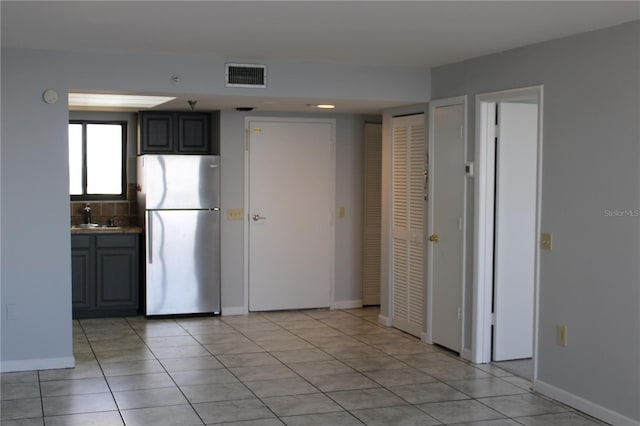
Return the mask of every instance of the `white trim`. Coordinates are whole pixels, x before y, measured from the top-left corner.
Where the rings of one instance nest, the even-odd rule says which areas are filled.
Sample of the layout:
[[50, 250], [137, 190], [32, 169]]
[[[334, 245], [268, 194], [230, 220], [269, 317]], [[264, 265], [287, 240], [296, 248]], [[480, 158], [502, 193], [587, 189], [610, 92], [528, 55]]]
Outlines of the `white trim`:
[[533, 384], [534, 391], [568, 405], [594, 417], [613, 425], [622, 426], [640, 426], [640, 421], [627, 417], [617, 412], [611, 410], [607, 408], [547, 383], [540, 381], [535, 381]]
[[[468, 108], [467, 95], [459, 96], [431, 101], [429, 105], [428, 134], [428, 169], [429, 173], [427, 211], [427, 223], [424, 241], [428, 241], [428, 235], [434, 234], [434, 225], [433, 221], [434, 209], [431, 197], [434, 190], [434, 181], [432, 176], [434, 156], [430, 154], [434, 152], [434, 113], [436, 108], [457, 105], [464, 105], [463, 122], [464, 130], [463, 134], [464, 160], [466, 165], [468, 156]], [[460, 328], [460, 353], [465, 349], [465, 319], [466, 257], [467, 205], [468, 177], [465, 175], [463, 190], [462, 244], [461, 267], [461, 294], [460, 307], [461, 311]], [[425, 316], [426, 320], [426, 335], [425, 342], [431, 344], [432, 340], [433, 288], [433, 256], [432, 245], [426, 243], [427, 263], [427, 299]]]
[[221, 309], [221, 315], [224, 316], [244, 315], [248, 313], [246, 307], [246, 306], [224, 307], [224, 305]]
[[469, 348], [464, 348], [461, 353], [460, 356], [462, 359], [468, 360], [466, 361], [471, 361], [473, 354], [472, 350]]
[[381, 314], [379, 314], [377, 319], [378, 323], [379, 324], [387, 327], [391, 327], [393, 326], [391, 318], [385, 316]]
[[69, 357], [49, 358], [20, 360], [0, 361], [0, 372], [4, 373], [9, 372], [55, 369], [71, 368], [75, 367], [75, 357]]
[[431, 344], [433, 343], [427, 340], [428, 337], [426, 332], [422, 332], [420, 335], [420, 339], [423, 343], [427, 344]]
[[357, 299], [359, 300], [336, 301], [334, 301], [331, 307], [331, 309], [345, 309], [362, 308], [363, 306], [362, 299]]
[[[540, 233], [542, 176], [543, 114], [543, 85], [476, 95], [476, 131], [475, 150], [476, 156], [475, 173], [476, 177], [475, 196], [474, 275], [474, 281], [471, 361], [475, 363], [487, 363], [491, 361], [491, 309], [493, 297], [492, 275], [493, 251], [492, 229], [493, 225], [492, 214], [488, 214], [493, 204], [493, 194], [486, 190], [491, 171], [487, 166], [490, 161], [486, 142], [494, 137], [495, 130], [494, 126], [486, 124], [492, 115], [491, 105], [499, 102], [531, 99], [535, 98], [538, 105], [537, 177], [536, 200], [536, 222], [535, 226], [536, 238]], [[538, 341], [539, 319], [539, 248], [535, 250], [534, 283], [533, 382], [537, 377]]]
[[[249, 232], [250, 202], [249, 198], [250, 160], [249, 149], [250, 151], [250, 136], [249, 134], [250, 122], [254, 121], [269, 122], [324, 123], [332, 125], [332, 168], [331, 173], [333, 180], [333, 187], [332, 205], [330, 206], [331, 212], [335, 212], [336, 186], [336, 154], [337, 150], [336, 135], [336, 127], [337, 123], [336, 119], [330, 118], [283, 117], [257, 116], [246, 116], [244, 122], [245, 127], [244, 176], [244, 205], [245, 207], [243, 253], [243, 278], [244, 300], [244, 313], [249, 313]], [[330, 309], [334, 309], [335, 285], [335, 214], [332, 214], [331, 220], [330, 251], [330, 276], [329, 291]]]

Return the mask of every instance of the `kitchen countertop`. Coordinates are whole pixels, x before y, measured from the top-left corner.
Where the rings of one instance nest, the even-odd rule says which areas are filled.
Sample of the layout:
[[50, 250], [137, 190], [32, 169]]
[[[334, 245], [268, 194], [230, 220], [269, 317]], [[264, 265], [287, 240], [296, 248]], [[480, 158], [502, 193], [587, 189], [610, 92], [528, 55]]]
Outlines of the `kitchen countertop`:
[[142, 228], [137, 226], [117, 226], [113, 227], [103, 226], [88, 228], [72, 226], [71, 229], [71, 234], [138, 234], [142, 233]]

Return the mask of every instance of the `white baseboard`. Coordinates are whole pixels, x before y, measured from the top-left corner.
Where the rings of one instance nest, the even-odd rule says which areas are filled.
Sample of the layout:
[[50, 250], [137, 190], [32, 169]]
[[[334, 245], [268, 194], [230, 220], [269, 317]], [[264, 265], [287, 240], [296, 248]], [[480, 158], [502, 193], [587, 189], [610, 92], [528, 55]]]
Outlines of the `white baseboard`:
[[362, 308], [363, 304], [362, 303], [362, 299], [357, 300], [339, 301], [334, 301], [333, 306], [332, 304], [331, 309], [343, 309]]
[[38, 359], [12, 360], [8, 361], [4, 360], [0, 362], [0, 373], [11, 372], [41, 370], [71, 368], [75, 366], [75, 359], [72, 355], [71, 357], [50, 358]]
[[391, 327], [392, 326], [392, 322], [390, 318], [387, 317], [380, 314], [379, 313], [378, 319], [378, 323], [382, 325], [387, 327]]
[[473, 353], [471, 349], [463, 349], [460, 355], [462, 359], [464, 359], [468, 361], [472, 361], [472, 359]]
[[244, 306], [236, 306], [234, 307], [221, 307], [221, 315], [223, 316], [244, 315], [248, 313]]
[[640, 421], [632, 419], [614, 411], [582, 398], [569, 392], [539, 380], [533, 383], [533, 387], [534, 391], [554, 399], [568, 405], [596, 418], [616, 426], [640, 426]]

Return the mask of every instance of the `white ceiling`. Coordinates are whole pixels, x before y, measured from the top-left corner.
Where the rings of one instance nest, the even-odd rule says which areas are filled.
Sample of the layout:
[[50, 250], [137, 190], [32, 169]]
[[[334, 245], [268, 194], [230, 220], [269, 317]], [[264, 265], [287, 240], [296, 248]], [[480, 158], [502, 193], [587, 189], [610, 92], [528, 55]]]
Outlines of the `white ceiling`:
[[640, 18], [640, 2], [588, 1], [409, 1], [301, 1], [295, 2], [251, 1], [159, 1], [133, 1], [31, 2], [2, 0], [0, 4], [2, 47], [103, 52], [141, 52], [203, 54], [227, 59], [253, 61], [268, 60], [284, 60], [426, 67], [433, 67], [539, 42], [610, 26]]

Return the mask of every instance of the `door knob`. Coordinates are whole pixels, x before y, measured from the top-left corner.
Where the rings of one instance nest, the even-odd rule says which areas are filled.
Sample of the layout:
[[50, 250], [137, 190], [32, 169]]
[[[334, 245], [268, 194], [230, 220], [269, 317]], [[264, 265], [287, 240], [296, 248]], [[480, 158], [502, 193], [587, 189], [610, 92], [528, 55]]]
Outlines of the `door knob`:
[[256, 213], [253, 217], [254, 222], [255, 221], [264, 220], [267, 218], [265, 217], [263, 217], [257, 214]]
[[439, 240], [439, 235], [437, 234], [432, 234], [428, 239], [433, 242], [437, 243]]

